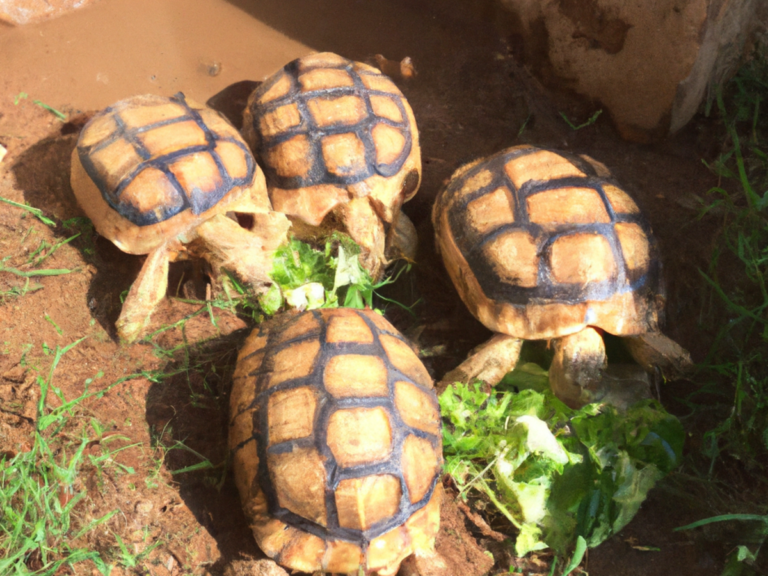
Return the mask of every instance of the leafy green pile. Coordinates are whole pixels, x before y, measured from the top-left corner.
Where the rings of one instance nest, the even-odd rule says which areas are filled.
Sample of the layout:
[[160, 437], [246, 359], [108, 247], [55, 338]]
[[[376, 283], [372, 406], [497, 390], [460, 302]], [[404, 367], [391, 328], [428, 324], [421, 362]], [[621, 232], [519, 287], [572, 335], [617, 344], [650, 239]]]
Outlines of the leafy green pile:
[[596, 546], [626, 525], [633, 517], [655, 483], [679, 464], [685, 434], [679, 421], [653, 400], [640, 401], [622, 414], [609, 405], [591, 404], [577, 410], [570, 409], [550, 392], [546, 372], [534, 364], [526, 364], [508, 376], [490, 397], [475, 386], [457, 384], [440, 395], [440, 403], [445, 424], [443, 433], [446, 470], [455, 480], [463, 495], [472, 487], [485, 494], [519, 531], [516, 541], [516, 552], [519, 556], [548, 547], [562, 554], [578, 539], [590, 547]]
[[351, 307], [356, 308], [373, 307], [373, 291], [394, 280], [385, 280], [376, 284], [359, 260], [360, 247], [346, 235], [336, 233], [326, 241], [324, 250], [317, 250], [310, 245], [294, 238], [275, 252], [271, 277], [275, 282], [260, 300], [261, 308], [268, 314], [274, 314], [285, 305], [303, 310], [324, 307]]

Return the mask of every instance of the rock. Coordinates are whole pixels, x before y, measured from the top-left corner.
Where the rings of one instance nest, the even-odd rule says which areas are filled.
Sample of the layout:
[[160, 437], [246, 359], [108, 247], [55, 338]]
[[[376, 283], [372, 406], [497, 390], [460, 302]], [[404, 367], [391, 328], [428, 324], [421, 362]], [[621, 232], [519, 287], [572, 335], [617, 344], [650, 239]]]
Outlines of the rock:
[[398, 573], [401, 576], [451, 576], [451, 572], [445, 560], [439, 554], [429, 554], [423, 555], [413, 554], [404, 560]]
[[274, 561], [265, 559], [258, 560], [248, 559], [246, 560], [234, 560], [224, 569], [224, 576], [288, 576], [288, 573], [282, 568], [277, 565]]
[[735, 72], [747, 42], [757, 27], [758, 0], [650, 0], [646, 2], [626, 2], [622, 0], [500, 0], [508, 13], [503, 24], [513, 47], [519, 47], [523, 61], [545, 85], [568, 88], [599, 103], [609, 114], [623, 138], [646, 143], [661, 138], [682, 128], [697, 111], [707, 91]]
[[413, 63], [411, 58], [407, 56], [400, 61], [396, 61], [388, 59], [381, 54], [376, 54], [373, 59], [377, 68], [384, 74], [394, 79], [403, 80], [411, 80], [418, 74]]
[[59, 16], [65, 13], [86, 6], [95, 0], [0, 0], [0, 22], [4, 22], [12, 25], [18, 25], [41, 21]]
[[0, 379], [4, 380], [8, 382], [19, 383], [24, 383], [27, 371], [27, 367], [17, 364], [10, 369], [3, 373]]
[[137, 516], [143, 517], [148, 515], [152, 510], [154, 506], [151, 500], [140, 500], [135, 503], [134, 510]]

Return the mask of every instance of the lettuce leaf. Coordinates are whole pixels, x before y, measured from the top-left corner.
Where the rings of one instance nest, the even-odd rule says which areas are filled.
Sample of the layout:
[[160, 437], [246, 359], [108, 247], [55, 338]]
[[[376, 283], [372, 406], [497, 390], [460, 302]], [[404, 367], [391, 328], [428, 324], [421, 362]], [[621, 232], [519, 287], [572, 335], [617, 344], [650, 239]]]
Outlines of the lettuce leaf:
[[310, 245], [294, 238], [275, 252], [270, 276], [274, 283], [260, 299], [262, 309], [268, 314], [274, 314], [286, 305], [300, 310], [338, 306], [360, 308], [373, 307], [373, 291], [384, 283], [375, 284], [367, 271], [359, 261], [360, 248], [352, 239], [340, 233], [334, 233], [326, 242], [324, 250], [315, 249]]
[[590, 404], [578, 410], [570, 409], [553, 395], [547, 384], [547, 373], [536, 365], [525, 364], [507, 376], [501, 385], [489, 395], [478, 385], [455, 384], [441, 395], [440, 401], [444, 422], [444, 452], [447, 472], [453, 476], [463, 495], [472, 488], [486, 495], [519, 531], [516, 541], [516, 553], [520, 555], [547, 547], [564, 554], [581, 536], [589, 547], [595, 547], [625, 526], [634, 516], [656, 482], [680, 463], [684, 433], [679, 421], [654, 400], [641, 401], [622, 413], [610, 405]]

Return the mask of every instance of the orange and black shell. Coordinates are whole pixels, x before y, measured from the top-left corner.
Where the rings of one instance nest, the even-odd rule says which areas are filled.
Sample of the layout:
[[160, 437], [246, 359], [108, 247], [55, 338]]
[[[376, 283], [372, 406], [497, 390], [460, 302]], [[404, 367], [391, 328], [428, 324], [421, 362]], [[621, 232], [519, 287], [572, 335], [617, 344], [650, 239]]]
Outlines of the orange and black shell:
[[[400, 549], [413, 551], [420, 539], [435, 540], [439, 515], [439, 480], [442, 458], [439, 406], [428, 372], [400, 333], [381, 316], [371, 311], [340, 308], [308, 311], [281, 321], [279, 326], [253, 332], [239, 356], [233, 385], [230, 437], [237, 482], [244, 500], [266, 498], [266, 506], [279, 527], [253, 529], [262, 548], [280, 563], [298, 568], [341, 570], [351, 544], [359, 561], [364, 563], [370, 543], [382, 536], [387, 543], [400, 538], [395, 528], [412, 532]], [[318, 537], [313, 546], [302, 544], [300, 563], [290, 560], [285, 542], [276, 548], [268, 540], [286, 539], [285, 530], [294, 529]], [[374, 502], [361, 495], [360, 484], [376, 483]], [[373, 553], [398, 555], [399, 550], [387, 551], [379, 539]], [[312, 564], [308, 557], [317, 546], [323, 547], [316, 555], [324, 564]], [[341, 548], [337, 557], [322, 541]], [[248, 465], [252, 471], [242, 477]], [[261, 490], [252, 491], [256, 482]]]
[[[439, 245], [454, 282], [462, 297], [480, 319], [493, 329], [521, 337], [550, 337], [559, 335], [557, 327], [548, 326], [545, 317], [553, 311], [567, 334], [585, 325], [598, 325], [604, 317], [609, 331], [637, 333], [647, 317], [652, 325], [656, 311], [653, 300], [659, 292], [660, 266], [650, 228], [635, 203], [617, 184], [603, 165], [585, 156], [526, 146], [510, 148], [459, 169], [439, 195], [433, 214]], [[514, 307], [523, 312], [505, 325], [515, 327], [504, 331], [495, 326], [493, 317]], [[581, 302], [591, 304], [578, 309], [579, 318], [572, 313]], [[591, 303], [610, 302], [602, 308]], [[603, 317], [595, 324], [594, 313]]]
[[[269, 186], [288, 190], [327, 184], [343, 187], [363, 181], [376, 174], [388, 178], [399, 173], [415, 145], [410, 109], [402, 93], [389, 78], [373, 67], [328, 52], [294, 60], [258, 87], [249, 99], [249, 115], [251, 126], [245, 126], [243, 132], [255, 140], [254, 152], [264, 170]], [[301, 157], [280, 173], [271, 158], [297, 157]], [[376, 143], [380, 139], [387, 142], [385, 157], [378, 153]], [[392, 153], [393, 142], [398, 142], [399, 152]]]
[[[78, 140], [77, 151], [81, 164], [101, 193], [107, 204], [121, 216], [138, 226], [146, 226], [165, 221], [187, 210], [196, 215], [202, 214], [214, 206], [234, 188], [251, 186], [257, 170], [253, 156], [235, 128], [216, 112], [211, 109], [190, 106], [182, 92], [172, 97], [140, 96], [120, 101], [97, 114], [86, 124]], [[152, 199], [134, 197], [148, 184], [156, 191]]]

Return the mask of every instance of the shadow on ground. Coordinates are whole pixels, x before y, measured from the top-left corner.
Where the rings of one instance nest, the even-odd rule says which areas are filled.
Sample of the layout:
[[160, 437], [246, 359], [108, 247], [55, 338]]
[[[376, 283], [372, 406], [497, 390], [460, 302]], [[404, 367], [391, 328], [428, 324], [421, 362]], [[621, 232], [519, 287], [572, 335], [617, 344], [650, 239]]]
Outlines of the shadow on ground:
[[[201, 526], [215, 539], [222, 556], [207, 568], [213, 573], [221, 573], [232, 560], [245, 557], [263, 557], [254, 540], [244, 516], [228, 463], [228, 406], [232, 375], [238, 351], [247, 335], [248, 330], [240, 330], [207, 343], [183, 348], [176, 353], [177, 358], [165, 366], [162, 371], [165, 375], [151, 386], [146, 398], [146, 419], [155, 442], [165, 447], [165, 465], [178, 483], [178, 492]], [[183, 472], [188, 468], [202, 465], [201, 469]]]

